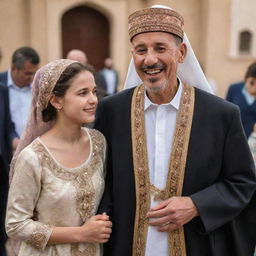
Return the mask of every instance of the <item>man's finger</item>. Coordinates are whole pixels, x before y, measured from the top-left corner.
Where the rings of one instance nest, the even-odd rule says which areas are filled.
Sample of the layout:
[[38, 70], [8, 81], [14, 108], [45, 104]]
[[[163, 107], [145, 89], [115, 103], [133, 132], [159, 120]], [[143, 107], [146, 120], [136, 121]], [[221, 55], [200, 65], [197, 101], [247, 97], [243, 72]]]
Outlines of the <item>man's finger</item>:
[[159, 227], [158, 230], [160, 232], [169, 232], [180, 228], [180, 226], [173, 223], [169, 223], [165, 225]]

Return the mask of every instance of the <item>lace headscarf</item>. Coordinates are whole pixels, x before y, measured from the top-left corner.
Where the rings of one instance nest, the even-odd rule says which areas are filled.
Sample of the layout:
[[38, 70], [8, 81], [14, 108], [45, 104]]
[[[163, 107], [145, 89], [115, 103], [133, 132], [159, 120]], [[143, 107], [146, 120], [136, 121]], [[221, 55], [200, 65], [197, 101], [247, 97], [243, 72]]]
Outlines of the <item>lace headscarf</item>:
[[[187, 47], [187, 53], [183, 63], [179, 64], [178, 65], [177, 75], [181, 80], [183, 82], [187, 84], [198, 88], [213, 94], [213, 90], [209, 84], [201, 68], [192, 48], [186, 33], [184, 33], [183, 41]], [[143, 83], [136, 71], [133, 58], [131, 58], [130, 64], [128, 70], [124, 87], [124, 89], [131, 88], [139, 85]], [[171, 9], [171, 8], [161, 5], [154, 5], [150, 8], [158, 8]]]
[[32, 101], [30, 113], [25, 129], [21, 137], [20, 142], [18, 146], [12, 159], [10, 168], [9, 181], [11, 182], [14, 173], [14, 169], [17, 158], [20, 152], [28, 145], [37, 137], [41, 135], [50, 129], [53, 125], [53, 121], [48, 122], [44, 122], [42, 118], [42, 112], [47, 106], [49, 101], [49, 97], [53, 90], [58, 80], [65, 69], [71, 64], [76, 62], [76, 61], [65, 59], [59, 59], [61, 60], [56, 60], [47, 64], [38, 70], [35, 75], [32, 85]]

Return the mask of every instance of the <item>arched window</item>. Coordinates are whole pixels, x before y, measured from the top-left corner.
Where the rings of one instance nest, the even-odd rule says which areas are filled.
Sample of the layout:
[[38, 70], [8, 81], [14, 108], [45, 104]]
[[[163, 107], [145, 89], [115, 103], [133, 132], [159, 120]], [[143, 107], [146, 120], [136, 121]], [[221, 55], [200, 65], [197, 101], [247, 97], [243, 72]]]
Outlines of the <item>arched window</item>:
[[243, 31], [240, 33], [239, 40], [239, 53], [243, 55], [245, 54], [247, 55], [251, 53], [252, 36], [252, 33], [248, 31]]

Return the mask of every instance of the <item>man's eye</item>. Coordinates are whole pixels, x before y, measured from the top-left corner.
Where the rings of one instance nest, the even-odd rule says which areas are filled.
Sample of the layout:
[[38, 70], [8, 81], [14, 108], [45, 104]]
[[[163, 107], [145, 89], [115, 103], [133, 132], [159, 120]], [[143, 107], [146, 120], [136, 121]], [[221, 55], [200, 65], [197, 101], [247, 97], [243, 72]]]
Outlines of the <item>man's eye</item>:
[[161, 51], [165, 51], [165, 48], [163, 47], [158, 47], [157, 50], [163, 52]]
[[135, 52], [139, 53], [143, 53], [147, 50], [143, 49], [139, 49]]

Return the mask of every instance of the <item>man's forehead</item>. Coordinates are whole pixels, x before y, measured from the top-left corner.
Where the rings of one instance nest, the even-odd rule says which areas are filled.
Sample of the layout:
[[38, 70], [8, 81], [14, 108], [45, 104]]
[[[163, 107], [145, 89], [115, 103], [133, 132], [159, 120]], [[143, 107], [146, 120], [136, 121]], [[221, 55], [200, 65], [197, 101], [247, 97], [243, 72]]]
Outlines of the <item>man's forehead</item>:
[[170, 42], [175, 40], [173, 35], [169, 33], [163, 32], [145, 32], [147, 33], [142, 33], [137, 35], [133, 38], [131, 42], [133, 46], [140, 44], [146, 44], [150, 43], [151, 44], [162, 44]]
[[24, 63], [23, 68], [24, 70], [29, 69], [37, 69], [39, 65], [38, 64], [34, 64], [32, 63], [28, 60], [27, 59]]

